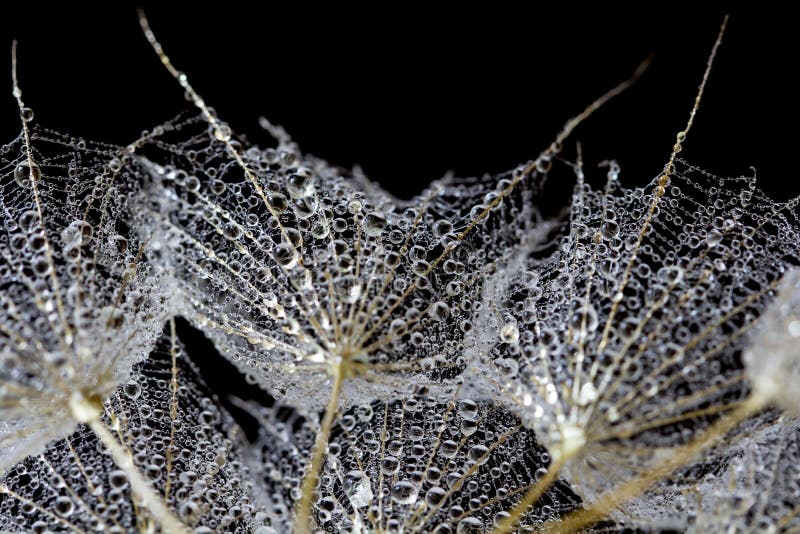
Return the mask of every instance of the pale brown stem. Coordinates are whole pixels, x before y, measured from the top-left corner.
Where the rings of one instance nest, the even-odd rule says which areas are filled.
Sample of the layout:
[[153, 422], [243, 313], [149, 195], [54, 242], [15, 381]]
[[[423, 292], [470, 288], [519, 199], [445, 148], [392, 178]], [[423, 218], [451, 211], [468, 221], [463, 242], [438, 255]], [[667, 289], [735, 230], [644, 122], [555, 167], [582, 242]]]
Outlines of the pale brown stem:
[[545, 475], [541, 478], [531, 487], [517, 504], [510, 510], [509, 514], [492, 532], [492, 534], [507, 534], [513, 531], [516, 525], [533, 504], [534, 505], [556, 480], [561, 470], [569, 458], [564, 455], [558, 455], [549, 466]]
[[610, 511], [632, 497], [642, 494], [654, 483], [666, 477], [680, 467], [688, 464], [699, 453], [713, 444], [740, 423], [766, 406], [769, 398], [758, 395], [752, 395], [730, 414], [724, 416], [699, 436], [686, 444], [675, 449], [669, 458], [635, 478], [599, 497], [591, 507], [574, 512], [557, 524], [553, 524], [550, 532], [567, 534], [579, 531], [607, 516]]
[[191, 530], [180, 520], [168, 506], [164, 499], [143, 476], [134, 464], [132, 456], [119, 442], [101, 420], [97, 418], [87, 423], [110, 453], [114, 462], [125, 474], [131, 487], [132, 492], [139, 500], [143, 508], [149, 512], [165, 532], [180, 534], [190, 534]]
[[333, 383], [329, 400], [321, 425], [316, 434], [310, 462], [301, 484], [301, 496], [295, 507], [295, 534], [311, 534], [311, 515], [315, 489], [318, 483], [333, 424], [338, 411], [338, 407], [346, 374], [343, 367], [346, 363], [342, 362], [334, 366], [332, 372]]

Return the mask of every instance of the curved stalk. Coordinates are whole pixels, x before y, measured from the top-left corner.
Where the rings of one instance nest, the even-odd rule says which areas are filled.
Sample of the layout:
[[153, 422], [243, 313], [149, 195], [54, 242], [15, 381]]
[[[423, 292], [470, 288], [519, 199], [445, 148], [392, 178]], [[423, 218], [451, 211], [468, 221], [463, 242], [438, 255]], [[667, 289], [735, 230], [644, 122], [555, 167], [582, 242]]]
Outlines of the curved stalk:
[[345, 375], [344, 369], [345, 363], [343, 361], [332, 367], [332, 373], [333, 383], [330, 396], [320, 428], [316, 434], [315, 442], [312, 451], [311, 459], [301, 484], [301, 496], [296, 506], [295, 513], [296, 524], [295, 529], [296, 534], [311, 534], [311, 514], [314, 492], [319, 481], [324, 455], [326, 451], [332, 428], [338, 409], [339, 400], [341, 396]]
[[511, 532], [522, 517], [532, 505], [536, 504], [541, 497], [552, 485], [556, 480], [561, 470], [567, 462], [571, 458], [581, 450], [585, 444], [585, 440], [565, 440], [553, 453], [553, 460], [547, 470], [546, 474], [535, 483], [525, 494], [522, 498], [510, 511], [509, 516], [502, 520], [498, 526], [493, 530], [491, 534], [507, 534]]
[[112, 433], [98, 417], [87, 423], [110, 453], [115, 463], [126, 475], [130, 484], [132, 492], [141, 502], [143, 506], [154, 518], [164, 532], [180, 534], [190, 534], [191, 530], [183, 523], [178, 518], [167, 505], [164, 499], [141, 474], [134, 465], [131, 455], [120, 443]]
[[686, 465], [699, 453], [713, 444], [716, 440], [725, 435], [741, 422], [767, 406], [769, 397], [753, 394], [732, 412], [717, 421], [703, 433], [684, 445], [677, 448], [671, 456], [653, 468], [613, 490], [599, 497], [594, 505], [588, 508], [576, 511], [567, 516], [563, 521], [550, 525], [550, 532], [561, 534], [577, 532], [606, 517], [610, 511], [627, 500], [643, 493], [654, 483], [668, 476], [679, 467]]

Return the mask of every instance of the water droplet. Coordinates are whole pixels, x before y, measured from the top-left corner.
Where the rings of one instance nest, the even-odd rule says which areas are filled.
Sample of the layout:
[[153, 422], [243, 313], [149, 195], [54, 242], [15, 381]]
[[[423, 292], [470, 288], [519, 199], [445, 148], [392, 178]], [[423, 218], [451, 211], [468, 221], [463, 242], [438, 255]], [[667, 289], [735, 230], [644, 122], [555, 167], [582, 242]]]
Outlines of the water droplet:
[[220, 124], [217, 128], [214, 129], [214, 135], [217, 140], [222, 142], [226, 142], [230, 141], [231, 137], [231, 131], [230, 127], [224, 124]]
[[370, 480], [363, 471], [357, 470], [349, 471], [344, 477], [343, 482], [343, 487], [351, 502], [354, 507], [359, 508], [368, 506], [372, 503], [373, 497]]
[[612, 239], [618, 235], [620, 229], [618, 224], [614, 221], [607, 221], [601, 225], [601, 234], [604, 239], [608, 240]]
[[272, 253], [274, 259], [279, 265], [286, 269], [292, 269], [297, 263], [297, 255], [293, 247], [285, 242], [274, 246]]
[[289, 204], [287, 198], [283, 195], [279, 193], [273, 193], [269, 195], [268, 194], [267, 199], [272, 209], [275, 213], [280, 214], [284, 213], [288, 208]]
[[442, 442], [439, 449], [441, 457], [447, 458], [451, 458], [455, 456], [458, 450], [458, 443], [449, 439]]
[[241, 230], [239, 226], [231, 222], [227, 224], [223, 227], [223, 234], [225, 238], [230, 240], [234, 240], [238, 239], [241, 235]]
[[706, 238], [706, 242], [710, 248], [717, 245], [721, 242], [723, 238], [723, 234], [717, 230], [712, 230], [708, 232]]
[[26, 188], [30, 187], [31, 179], [34, 183], [38, 183], [41, 179], [41, 169], [34, 161], [32, 164], [27, 160], [26, 160], [19, 163], [14, 170], [14, 178], [18, 185]]
[[486, 446], [482, 445], [475, 445], [471, 447], [467, 455], [470, 460], [477, 463], [481, 463], [485, 462], [488, 458], [487, 454], [489, 450]]
[[62, 496], [57, 498], [54, 504], [54, 509], [57, 514], [62, 517], [69, 517], [74, 511], [75, 507], [73, 501], [68, 497]]
[[291, 174], [286, 181], [286, 189], [291, 198], [302, 198], [311, 195], [313, 191], [313, 180], [308, 174]]
[[124, 472], [120, 470], [116, 470], [109, 473], [108, 478], [111, 489], [121, 489], [125, 487], [128, 483], [128, 479]]
[[370, 237], [376, 237], [381, 235], [387, 225], [387, 221], [383, 215], [374, 212], [366, 215], [363, 221], [362, 226], [365, 234]]
[[196, 193], [200, 190], [200, 186], [201, 184], [199, 179], [195, 176], [190, 176], [186, 178], [185, 183], [186, 188], [189, 192]]
[[598, 319], [596, 311], [592, 305], [587, 305], [576, 309], [570, 319], [570, 326], [574, 332], [578, 333], [581, 337], [596, 330], [598, 326]]
[[510, 379], [514, 378], [517, 376], [519, 369], [519, 363], [515, 360], [511, 358], [498, 358], [493, 361], [495, 366], [503, 377]]
[[509, 344], [514, 344], [518, 342], [519, 338], [519, 331], [516, 323], [507, 323], [501, 328], [500, 335], [502, 342]]
[[657, 273], [657, 278], [662, 282], [666, 284], [674, 285], [679, 283], [682, 279], [683, 275], [683, 269], [677, 266], [666, 266], [659, 269]]
[[442, 487], [438, 486], [432, 486], [427, 492], [425, 497], [425, 501], [427, 505], [431, 507], [435, 507], [439, 505], [444, 499], [446, 497], [447, 493]]
[[447, 220], [438, 220], [434, 225], [433, 229], [436, 236], [440, 238], [452, 232], [453, 230], [453, 225]]
[[457, 534], [481, 534], [484, 532], [483, 523], [478, 519], [474, 517], [467, 517], [459, 521], [456, 530]]
[[418, 495], [418, 489], [416, 485], [406, 480], [399, 482], [392, 486], [391, 491], [391, 499], [398, 504], [405, 505], [413, 504], [416, 500]]
[[381, 469], [384, 474], [389, 475], [394, 475], [399, 471], [400, 467], [400, 461], [396, 457], [392, 456], [385, 456], [381, 463]]
[[134, 382], [129, 382], [123, 386], [123, 390], [126, 396], [131, 399], [136, 399], [140, 396], [141, 392], [141, 388], [138, 383]]
[[449, 306], [444, 302], [438, 301], [431, 305], [429, 310], [429, 314], [433, 320], [437, 321], [441, 321], [445, 320], [449, 316], [450, 310]]
[[458, 412], [461, 417], [467, 420], [474, 420], [478, 418], [479, 408], [477, 403], [470, 399], [464, 399], [459, 402], [458, 408]]
[[23, 107], [20, 111], [20, 116], [22, 120], [22, 121], [27, 122], [25, 123], [32, 121], [34, 117], [34, 113], [32, 109], [28, 107]]
[[337, 277], [334, 281], [334, 287], [338, 296], [345, 302], [351, 304], [357, 301], [361, 294], [361, 287], [360, 280], [356, 277], [352, 275], [345, 275]]
[[361, 212], [363, 205], [359, 200], [354, 200], [349, 203], [347, 208], [348, 212], [354, 215]]

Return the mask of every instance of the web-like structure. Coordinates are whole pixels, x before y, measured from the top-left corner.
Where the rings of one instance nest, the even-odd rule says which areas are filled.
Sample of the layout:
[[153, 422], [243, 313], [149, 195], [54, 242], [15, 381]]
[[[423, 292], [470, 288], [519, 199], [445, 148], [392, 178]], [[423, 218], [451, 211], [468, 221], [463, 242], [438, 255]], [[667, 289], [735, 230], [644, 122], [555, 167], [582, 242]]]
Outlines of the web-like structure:
[[800, 269], [795, 268], [785, 274], [778, 288], [778, 294], [765, 312], [753, 335], [752, 345], [744, 354], [744, 362], [748, 369], [755, 388], [767, 392], [776, 392], [776, 402], [783, 408], [795, 415], [800, 414], [800, 391], [796, 386], [800, 377], [800, 362], [796, 359], [797, 350], [796, 346], [800, 335]]
[[[408, 390], [408, 386], [458, 374], [464, 367], [462, 332], [469, 330], [484, 275], [505, 259], [522, 243], [537, 240], [531, 185], [507, 192], [513, 175], [469, 180], [446, 179], [432, 185], [428, 192], [410, 202], [399, 202], [373, 184], [304, 154], [283, 135], [277, 146], [264, 149], [235, 140], [233, 150], [241, 151], [242, 164], [236, 161], [229, 146], [198, 117], [173, 126], [176, 143], [160, 137], [144, 147], [138, 164], [148, 180], [145, 211], [151, 215], [154, 238], [151, 245], [174, 275], [185, 304], [180, 311], [212, 336], [219, 348], [265, 387], [289, 403], [315, 409], [322, 407], [331, 387], [325, 385], [336, 366], [348, 375], [348, 398], [365, 402]], [[537, 175], [525, 179], [536, 184]]]
[[[800, 443], [796, 421], [782, 420], [765, 428], [745, 441], [728, 464], [717, 483], [700, 487], [695, 496], [697, 503], [688, 518], [688, 531], [693, 532], [707, 531], [720, 524], [726, 525], [729, 532], [741, 533], [754, 531], [769, 532], [793, 532], [800, 526], [800, 510], [796, 499], [799, 475], [797, 465]], [[720, 492], [719, 486], [725, 487], [726, 491]]]
[[142, 241], [127, 223], [128, 195], [117, 184], [124, 179], [117, 147], [93, 143], [37, 128], [30, 132], [29, 144], [25, 133], [0, 149], [0, 209], [4, 227], [0, 233], [2, 288], [0, 299], [0, 398], [4, 415], [0, 424], [0, 471], [45, 446], [48, 441], [71, 434], [77, 418], [72, 408], [80, 409], [81, 399], [103, 399], [129, 374], [131, 364], [147, 356], [167, 314], [165, 304], [168, 289], [151, 266], [142, 260]]
[[632, 477], [674, 446], [683, 443], [750, 393], [740, 353], [748, 341], [748, 334], [788, 268], [800, 262], [797, 201], [776, 204], [757, 190], [754, 178], [721, 179], [680, 161], [663, 190], [657, 178], [648, 187], [632, 189], [619, 184], [619, 167], [610, 162], [605, 187], [596, 191], [580, 179], [574, 195], [567, 232], [556, 252], [549, 259], [529, 258], [527, 269], [514, 277], [502, 272], [486, 286], [484, 331], [475, 335], [495, 336], [494, 347], [474, 363], [475, 372], [498, 398], [503, 398], [551, 449], [577, 438], [582, 455], [571, 463], [572, 481], [584, 487], [582, 494], [588, 498], [615, 485], [623, 472]]
[[[627, 528], [790, 532], [798, 528], [797, 420], [800, 320], [798, 199], [779, 204], [760, 192], [753, 177], [718, 178], [678, 158], [702, 96], [717, 41], [690, 117], [664, 170], [645, 188], [626, 187], [615, 162], [604, 162], [600, 187], [580, 161], [566, 162], [564, 144], [577, 125], [636, 80], [641, 71], [588, 106], [537, 157], [505, 174], [463, 179], [446, 176], [409, 201], [398, 200], [356, 171], [348, 172], [302, 152], [281, 127], [261, 121], [275, 143], [262, 147], [233, 132], [175, 68], [141, 15], [144, 34], [199, 114], [185, 114], [152, 129], [124, 148], [88, 142], [36, 127], [13, 74], [23, 133], [0, 150], [0, 212], [0, 530], [19, 532], [317, 532], [365, 534], [608, 531]], [[229, 391], [220, 399], [184, 348], [174, 325], [176, 316], [188, 318], [247, 379], [278, 400], [263, 405]], [[544, 219], [545, 183], [555, 164], [574, 174], [576, 185], [565, 220]]]
[[[491, 529], [510, 507], [547, 467], [549, 456], [517, 419], [496, 406], [453, 396], [433, 397], [422, 391], [402, 401], [382, 402], [358, 407], [344, 414], [334, 430], [318, 496], [317, 523], [328, 532], [359, 530], [373, 532], [482, 532]], [[575, 506], [578, 500], [565, 484], [556, 484], [525, 517], [524, 524], [534, 526], [558, 517]]]
[[[168, 334], [161, 337], [147, 360], [136, 365], [129, 380], [114, 392], [106, 402], [103, 421], [131, 453], [134, 465], [159, 492], [181, 520], [197, 532], [253, 532], [261, 515], [250, 497], [254, 486], [242, 461], [241, 431], [202, 383], [178, 340]], [[146, 532], [156, 528], [157, 522], [133, 495], [125, 472], [119, 469], [92, 430], [82, 427], [66, 438], [53, 443], [40, 454], [29, 457], [9, 471], [0, 487], [0, 526], [4, 531], [65, 532]]]

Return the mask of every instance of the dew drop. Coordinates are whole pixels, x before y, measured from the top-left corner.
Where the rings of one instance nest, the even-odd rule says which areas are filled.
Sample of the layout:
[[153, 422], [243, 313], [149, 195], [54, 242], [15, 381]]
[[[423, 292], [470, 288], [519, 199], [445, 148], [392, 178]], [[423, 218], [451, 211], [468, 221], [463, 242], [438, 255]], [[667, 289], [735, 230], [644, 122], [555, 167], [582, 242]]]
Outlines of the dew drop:
[[613, 239], [615, 237], [619, 234], [619, 226], [616, 222], [612, 221], [606, 221], [601, 227], [601, 233], [603, 238], [607, 240]]
[[273, 257], [280, 266], [286, 269], [292, 269], [297, 263], [297, 255], [293, 247], [286, 243], [282, 243], [275, 246], [272, 252]]
[[473, 400], [469, 399], [461, 400], [458, 406], [458, 412], [461, 417], [467, 420], [473, 420], [477, 419], [478, 415], [479, 408], [477, 404]]
[[452, 232], [453, 230], [453, 224], [446, 220], [438, 220], [434, 225], [433, 230], [435, 235], [440, 238]]
[[124, 393], [128, 398], [132, 399], [136, 399], [140, 396], [141, 392], [141, 388], [138, 383], [134, 382], [129, 382], [123, 386]]
[[109, 484], [112, 490], [117, 489], [121, 489], [125, 487], [128, 483], [128, 479], [124, 472], [120, 470], [116, 470], [111, 472], [108, 476]]
[[359, 508], [368, 506], [372, 503], [373, 497], [370, 480], [364, 472], [359, 470], [353, 470], [346, 474], [343, 481], [343, 487], [354, 507]]
[[509, 344], [514, 344], [518, 342], [519, 338], [519, 331], [516, 323], [507, 323], [501, 328], [500, 335], [502, 342]]
[[446, 497], [447, 493], [442, 487], [438, 486], [432, 486], [427, 492], [425, 497], [425, 501], [427, 505], [431, 507], [435, 507], [439, 505], [444, 499]]
[[474, 517], [467, 517], [458, 522], [456, 533], [459, 534], [481, 534], [484, 532], [483, 523], [478, 519]]
[[396, 457], [392, 456], [385, 456], [381, 463], [381, 471], [386, 475], [394, 475], [399, 471], [400, 467], [400, 461]]
[[416, 485], [406, 480], [399, 482], [392, 486], [391, 491], [391, 499], [398, 504], [405, 505], [413, 504], [416, 500], [418, 495], [418, 489]]
[[308, 196], [313, 192], [313, 181], [310, 176], [303, 174], [291, 174], [286, 181], [286, 190], [292, 198], [296, 199]]
[[59, 516], [64, 517], [69, 517], [74, 511], [74, 504], [72, 500], [68, 497], [61, 496], [56, 499], [54, 506], [55, 511]]
[[23, 121], [27, 123], [33, 120], [34, 116], [34, 113], [32, 109], [28, 107], [23, 107], [20, 111], [20, 116], [22, 120]]
[[385, 217], [380, 214], [372, 212], [366, 215], [363, 220], [362, 225], [365, 234], [370, 237], [376, 237], [382, 234], [387, 224]]
[[31, 179], [32, 179], [34, 183], [38, 183], [41, 179], [41, 168], [34, 162], [31, 163], [26, 160], [19, 163], [14, 170], [14, 178], [18, 185], [26, 188], [30, 187]]
[[706, 238], [706, 242], [709, 247], [713, 247], [717, 245], [721, 242], [723, 238], [723, 234], [717, 230], [712, 230], [708, 232]]

